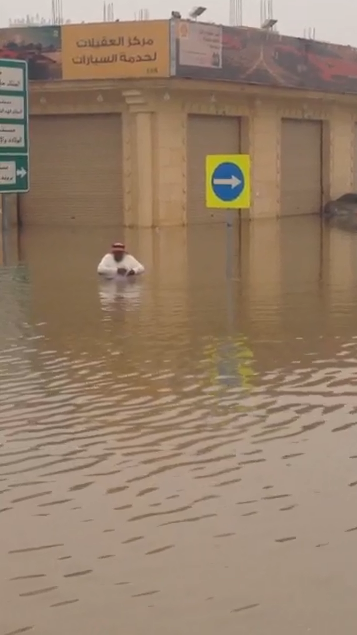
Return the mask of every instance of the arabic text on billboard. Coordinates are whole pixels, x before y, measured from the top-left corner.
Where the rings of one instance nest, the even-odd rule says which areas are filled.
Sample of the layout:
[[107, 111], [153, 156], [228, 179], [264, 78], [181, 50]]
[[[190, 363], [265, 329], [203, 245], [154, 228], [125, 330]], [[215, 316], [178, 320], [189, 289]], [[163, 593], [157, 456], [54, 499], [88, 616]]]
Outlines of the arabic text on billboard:
[[183, 21], [178, 24], [179, 52], [179, 64], [183, 66], [193, 66], [207, 68], [221, 68], [222, 64], [222, 27], [220, 26], [188, 22]]
[[66, 25], [62, 27], [63, 69], [63, 80], [101, 79], [139, 77], [163, 77], [169, 75], [169, 21], [136, 21], [126, 23], [118, 22], [94, 24]]

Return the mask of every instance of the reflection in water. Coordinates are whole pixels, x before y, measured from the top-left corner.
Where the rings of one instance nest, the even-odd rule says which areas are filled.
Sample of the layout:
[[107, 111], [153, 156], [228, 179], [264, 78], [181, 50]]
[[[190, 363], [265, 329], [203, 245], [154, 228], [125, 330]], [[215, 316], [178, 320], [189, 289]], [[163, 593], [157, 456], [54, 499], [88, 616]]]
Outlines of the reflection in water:
[[101, 305], [104, 311], [114, 311], [120, 308], [134, 309], [139, 306], [141, 294], [141, 282], [143, 281], [133, 278], [129, 278], [124, 280], [117, 280], [113, 279], [103, 280], [99, 280], [99, 294]]
[[[0, 269], [0, 446], [1, 598], [0, 635], [31, 632], [41, 635], [70, 633], [145, 634], [150, 628], [161, 634], [248, 634], [354, 633], [355, 618], [356, 460], [357, 236], [310, 218], [243, 224], [236, 236], [234, 282], [226, 283], [225, 228], [125, 232], [123, 236], [80, 231], [30, 232], [22, 236], [20, 264], [16, 237], [9, 235], [5, 264]], [[98, 281], [95, 265], [112, 239], [123, 239], [148, 269], [146, 276], [129, 284]]]
[[226, 336], [222, 342], [213, 343], [203, 350], [203, 363], [208, 363], [211, 373], [212, 381], [217, 382], [225, 386], [241, 386], [247, 389], [251, 387], [254, 375], [254, 371], [252, 367], [253, 355], [246, 342], [246, 337], [237, 335], [237, 338]]

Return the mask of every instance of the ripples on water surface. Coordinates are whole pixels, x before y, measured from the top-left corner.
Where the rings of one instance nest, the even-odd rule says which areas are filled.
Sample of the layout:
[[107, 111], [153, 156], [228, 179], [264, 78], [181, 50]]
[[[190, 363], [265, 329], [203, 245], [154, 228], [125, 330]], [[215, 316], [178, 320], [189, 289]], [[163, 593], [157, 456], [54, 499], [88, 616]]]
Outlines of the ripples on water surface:
[[225, 281], [225, 229], [124, 233], [132, 252], [147, 264], [147, 276], [125, 287], [97, 282], [95, 267], [110, 241], [123, 237], [105, 233], [30, 231], [18, 242], [10, 235], [0, 272], [0, 598], [0, 635], [30, 632], [37, 635], [88, 634], [165, 635], [241, 635], [354, 634], [356, 618], [355, 581], [357, 558], [357, 354], [357, 236], [335, 229], [321, 231], [319, 220], [302, 219], [245, 226], [237, 234], [235, 260], [236, 280], [228, 286]]

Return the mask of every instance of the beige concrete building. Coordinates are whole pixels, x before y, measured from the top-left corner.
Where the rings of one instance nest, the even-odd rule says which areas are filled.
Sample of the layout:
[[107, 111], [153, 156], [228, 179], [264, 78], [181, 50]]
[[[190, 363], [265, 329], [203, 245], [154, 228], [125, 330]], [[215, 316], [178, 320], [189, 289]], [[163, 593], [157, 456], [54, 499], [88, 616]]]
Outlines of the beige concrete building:
[[219, 222], [225, 220], [223, 211], [207, 210], [205, 206], [205, 155], [243, 152], [251, 154], [251, 210], [241, 212], [252, 219], [318, 213], [328, 199], [357, 188], [357, 96], [350, 96], [218, 82], [195, 81], [171, 78], [164, 80], [134, 80], [32, 83], [30, 93], [30, 192], [18, 197], [17, 219], [24, 225], [173, 226]]

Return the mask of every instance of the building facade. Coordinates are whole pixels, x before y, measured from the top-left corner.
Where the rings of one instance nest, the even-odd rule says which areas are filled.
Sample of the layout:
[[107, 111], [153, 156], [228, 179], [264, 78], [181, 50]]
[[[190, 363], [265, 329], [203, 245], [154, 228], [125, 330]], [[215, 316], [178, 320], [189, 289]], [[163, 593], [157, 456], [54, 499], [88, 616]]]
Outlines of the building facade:
[[[251, 209], [240, 213], [250, 219], [319, 213], [327, 200], [357, 188], [357, 50], [265, 33], [258, 29], [245, 29], [176, 21], [144, 23], [111, 23], [99, 25], [70, 25], [59, 28], [39, 27], [30, 40], [42, 37], [41, 43], [34, 43], [35, 57], [28, 58], [32, 45], [27, 42], [15, 52], [17, 57], [27, 57], [32, 78], [30, 90], [30, 191], [18, 197], [11, 219], [24, 225], [173, 226], [222, 222], [222, 211], [205, 209], [205, 157], [209, 154], [248, 153], [251, 157]], [[15, 47], [5, 37], [0, 30], [0, 52], [13, 57]]]

